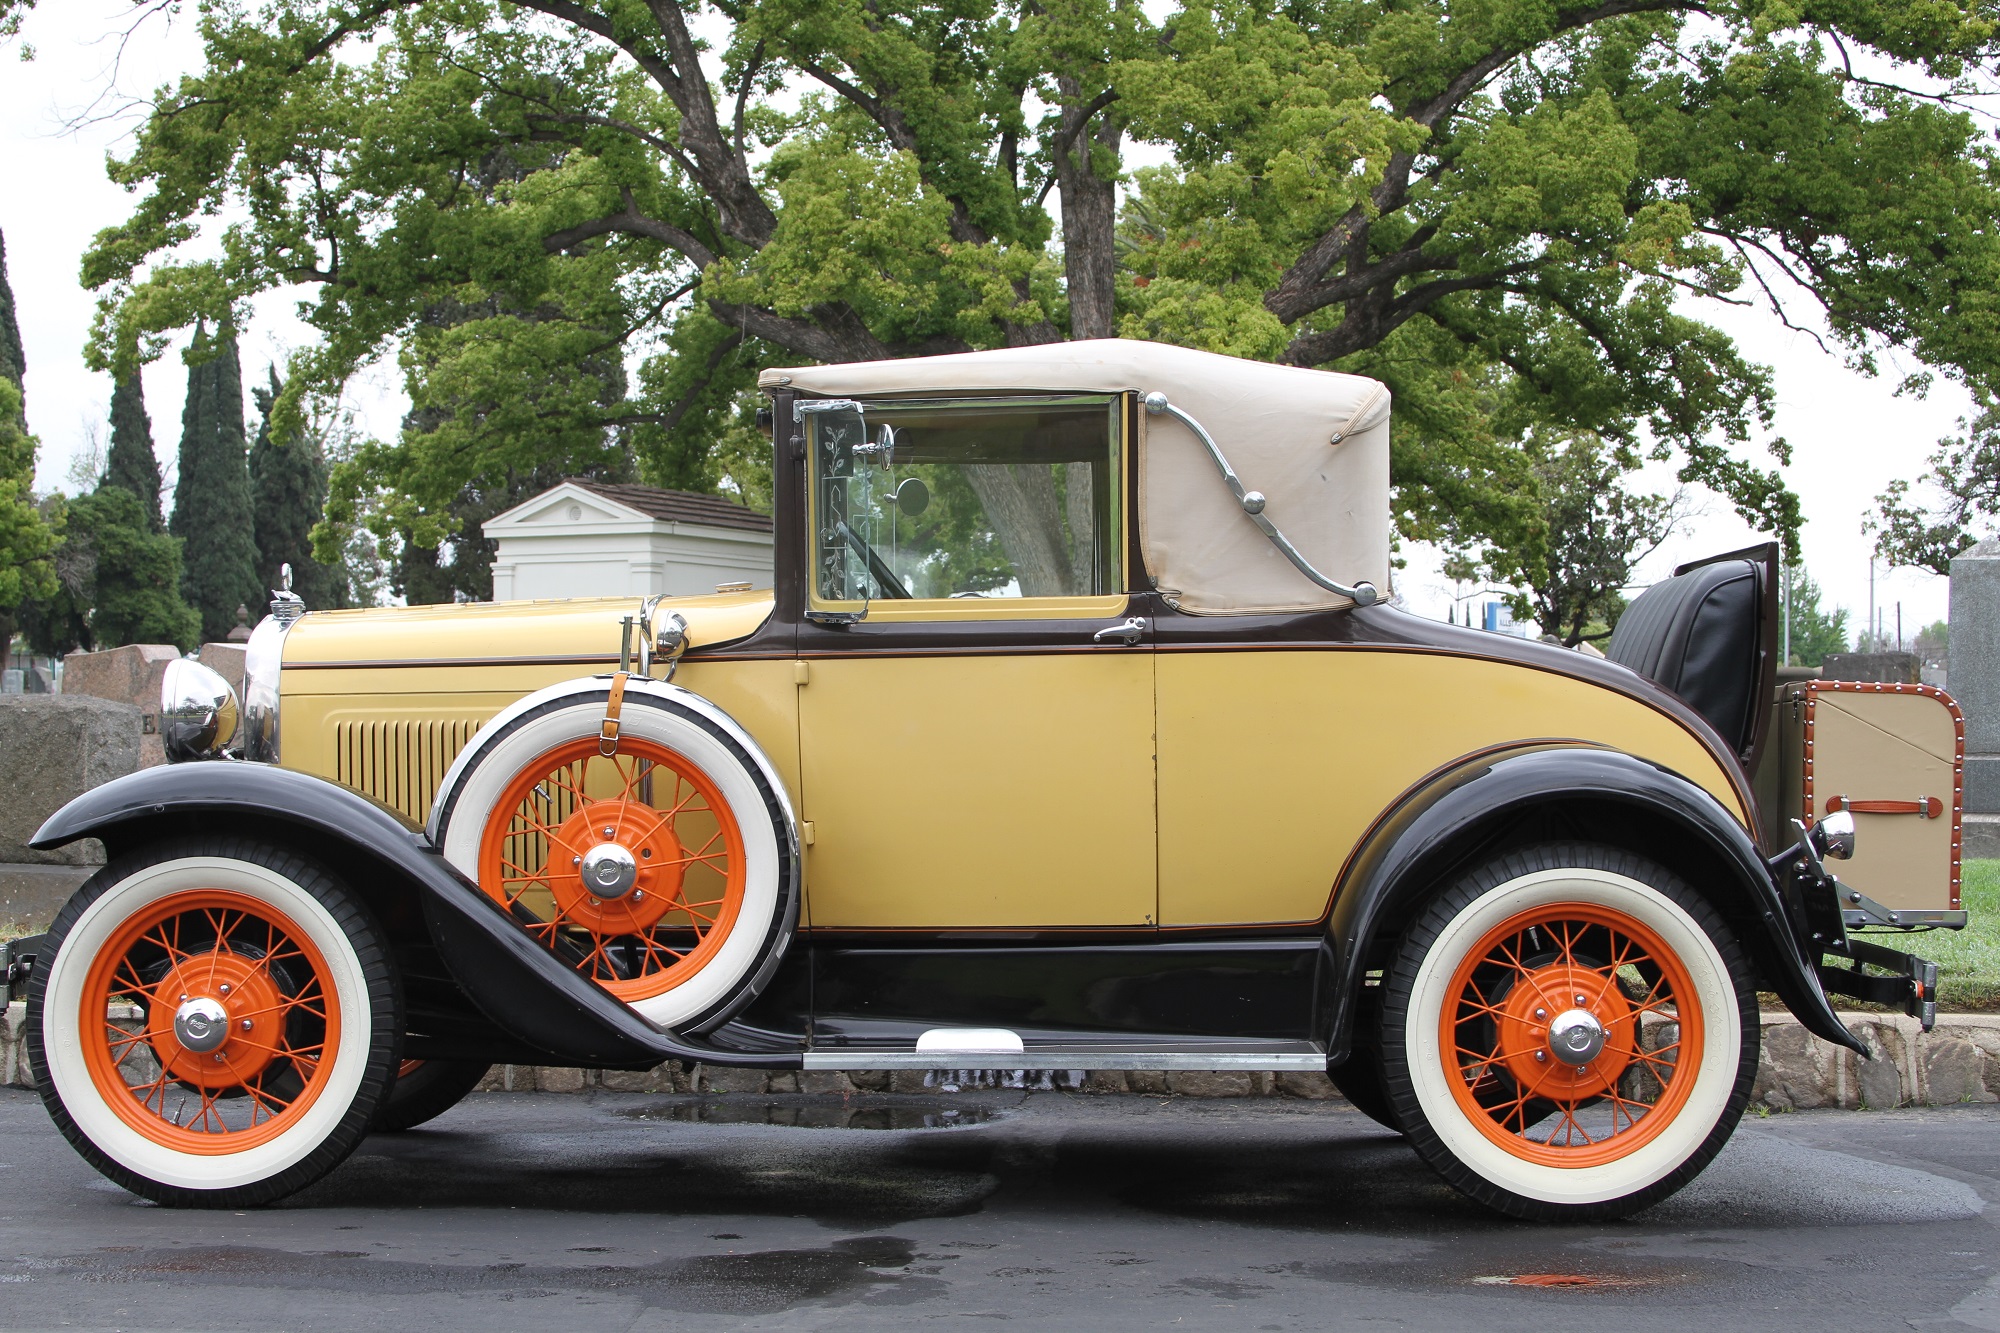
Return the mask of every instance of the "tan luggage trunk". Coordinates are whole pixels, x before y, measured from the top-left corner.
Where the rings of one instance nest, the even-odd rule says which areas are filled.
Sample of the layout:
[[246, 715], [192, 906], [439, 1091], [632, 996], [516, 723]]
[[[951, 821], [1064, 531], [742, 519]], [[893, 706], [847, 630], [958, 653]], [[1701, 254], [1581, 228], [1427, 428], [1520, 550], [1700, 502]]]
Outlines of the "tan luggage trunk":
[[1903, 916], [1900, 924], [1920, 924], [1960, 909], [1960, 840], [1964, 730], [1962, 712], [1944, 691], [1926, 685], [1809, 681], [1784, 685], [1776, 721], [1785, 762], [1780, 766], [1779, 814], [1787, 827], [1793, 817], [1814, 821], [1835, 810], [1849, 809], [1856, 822], [1856, 850], [1852, 860], [1831, 865], [1840, 881]]

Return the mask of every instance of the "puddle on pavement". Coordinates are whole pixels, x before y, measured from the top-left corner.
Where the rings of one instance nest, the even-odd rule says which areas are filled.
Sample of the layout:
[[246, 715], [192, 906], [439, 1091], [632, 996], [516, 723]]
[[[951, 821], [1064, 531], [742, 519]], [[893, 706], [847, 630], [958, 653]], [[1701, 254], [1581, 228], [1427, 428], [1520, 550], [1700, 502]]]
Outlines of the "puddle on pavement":
[[975, 1105], [961, 1106], [903, 1098], [887, 1101], [775, 1099], [729, 1096], [718, 1098], [690, 1098], [621, 1110], [615, 1113], [629, 1119], [665, 1122], [779, 1126], [813, 1129], [885, 1130], [896, 1131], [962, 1128], [996, 1119], [995, 1111]]

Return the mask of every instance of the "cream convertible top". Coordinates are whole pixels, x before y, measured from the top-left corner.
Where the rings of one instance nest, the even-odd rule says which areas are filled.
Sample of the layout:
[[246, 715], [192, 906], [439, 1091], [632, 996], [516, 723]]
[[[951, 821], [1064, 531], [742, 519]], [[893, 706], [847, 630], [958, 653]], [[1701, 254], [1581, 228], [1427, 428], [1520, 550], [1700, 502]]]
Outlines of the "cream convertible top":
[[[1247, 489], [1266, 495], [1266, 515], [1318, 571], [1343, 585], [1371, 582], [1387, 596], [1389, 572], [1389, 391], [1379, 382], [1359, 376], [1273, 365], [1145, 341], [1098, 340], [940, 356], [763, 371], [759, 385], [834, 397], [934, 396], [960, 391], [1161, 392], [1206, 428]], [[1142, 413], [1139, 446], [1141, 548], [1162, 592], [1179, 608], [1207, 615], [1327, 609], [1352, 604], [1303, 576], [1245, 515], [1199, 438], [1172, 416]]]

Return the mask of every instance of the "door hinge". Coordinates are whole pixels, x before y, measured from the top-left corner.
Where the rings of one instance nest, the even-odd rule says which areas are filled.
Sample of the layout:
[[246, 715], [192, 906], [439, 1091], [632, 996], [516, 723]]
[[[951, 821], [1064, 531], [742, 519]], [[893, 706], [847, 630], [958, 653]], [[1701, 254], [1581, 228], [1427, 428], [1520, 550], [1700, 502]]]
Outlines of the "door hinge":
[[800, 686], [806, 686], [809, 682], [809, 665], [807, 661], [802, 659], [797, 659], [794, 664], [795, 670], [795, 683]]
[[816, 838], [816, 829], [813, 821], [801, 821], [799, 826], [801, 842], [806, 846], [814, 845]]

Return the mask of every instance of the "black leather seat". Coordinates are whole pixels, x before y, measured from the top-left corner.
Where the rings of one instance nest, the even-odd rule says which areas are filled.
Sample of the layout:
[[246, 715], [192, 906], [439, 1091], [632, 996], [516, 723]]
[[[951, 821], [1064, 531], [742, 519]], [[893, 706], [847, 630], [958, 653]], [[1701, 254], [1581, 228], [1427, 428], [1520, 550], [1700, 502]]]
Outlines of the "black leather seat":
[[1751, 748], [1756, 720], [1754, 701], [1759, 671], [1760, 617], [1763, 594], [1760, 565], [1748, 560], [1726, 559], [1697, 567], [1651, 587], [1633, 601], [1618, 621], [1606, 656], [1656, 681], [1699, 711], [1740, 754]]

